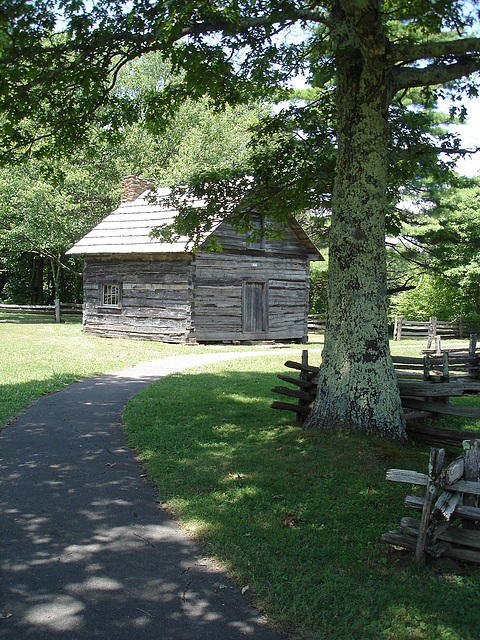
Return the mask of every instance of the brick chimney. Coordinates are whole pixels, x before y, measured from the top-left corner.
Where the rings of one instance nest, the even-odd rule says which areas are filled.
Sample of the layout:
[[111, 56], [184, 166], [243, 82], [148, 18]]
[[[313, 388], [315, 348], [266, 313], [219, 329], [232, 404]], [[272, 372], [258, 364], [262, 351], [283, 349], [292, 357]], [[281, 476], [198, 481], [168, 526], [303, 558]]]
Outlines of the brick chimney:
[[145, 191], [154, 189], [154, 181], [151, 179], [143, 178], [133, 175], [122, 178], [121, 185], [121, 193], [120, 204], [133, 201], [141, 195]]

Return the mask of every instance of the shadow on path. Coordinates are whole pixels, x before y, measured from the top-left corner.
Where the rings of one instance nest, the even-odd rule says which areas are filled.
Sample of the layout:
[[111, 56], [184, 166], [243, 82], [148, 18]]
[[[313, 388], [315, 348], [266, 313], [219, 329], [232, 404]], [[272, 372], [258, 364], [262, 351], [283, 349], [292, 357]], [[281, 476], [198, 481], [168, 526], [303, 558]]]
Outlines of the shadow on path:
[[[199, 549], [154, 502], [153, 490], [141, 476], [141, 471], [132, 451], [124, 443], [119, 414], [129, 397], [159, 377], [192, 366], [192, 358], [165, 359], [165, 367], [159, 372], [159, 362], [119, 373], [88, 379], [42, 399], [0, 434], [0, 546], [1, 560], [0, 595], [0, 638], [15, 640], [65, 639], [154, 640], [201, 640], [253, 638], [260, 640], [274, 640], [279, 637], [265, 627], [258, 613], [250, 607], [224, 574], [201, 556]], [[212, 362], [211, 354], [204, 362]]]

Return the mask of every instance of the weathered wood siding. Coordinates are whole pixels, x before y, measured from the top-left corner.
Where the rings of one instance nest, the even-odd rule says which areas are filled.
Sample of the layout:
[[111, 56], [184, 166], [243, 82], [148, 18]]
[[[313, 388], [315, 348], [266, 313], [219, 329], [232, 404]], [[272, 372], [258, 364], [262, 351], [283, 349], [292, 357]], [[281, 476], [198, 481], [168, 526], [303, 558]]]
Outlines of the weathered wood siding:
[[[202, 342], [290, 339], [306, 341], [307, 333], [309, 256], [307, 249], [290, 229], [281, 240], [266, 240], [263, 250], [249, 248], [246, 236], [237, 234], [227, 225], [222, 225], [214, 232], [224, 248], [221, 253], [200, 252], [192, 256], [185, 253], [161, 253], [146, 255], [95, 255], [86, 257], [84, 271], [84, 331], [107, 337], [129, 337], [171, 342], [197, 341]], [[102, 284], [119, 284], [122, 298], [118, 307], [107, 307], [101, 303]]]
[[[221, 225], [215, 233], [223, 248], [223, 253], [200, 252], [194, 256], [194, 286], [195, 290], [192, 323], [192, 337], [199, 341], [210, 341], [291, 339], [306, 341], [307, 335], [309, 259], [307, 251], [294, 233], [289, 230], [282, 240], [266, 240], [264, 250], [248, 250], [245, 237], [236, 233], [227, 225]], [[263, 314], [252, 316], [251, 304], [259, 306], [259, 291], [263, 289]], [[253, 327], [260, 330], [260, 322], [264, 330], [248, 331]]]
[[[191, 258], [188, 254], [156, 254], [151, 256], [129, 258], [125, 256], [115, 256], [105, 257], [93, 256], [86, 259], [84, 269], [84, 328], [86, 332], [108, 337], [120, 337], [146, 339], [169, 342], [187, 342], [191, 328], [192, 271]], [[101, 286], [105, 283], [119, 283], [121, 287], [121, 303], [119, 308], [103, 307], [100, 300]]]

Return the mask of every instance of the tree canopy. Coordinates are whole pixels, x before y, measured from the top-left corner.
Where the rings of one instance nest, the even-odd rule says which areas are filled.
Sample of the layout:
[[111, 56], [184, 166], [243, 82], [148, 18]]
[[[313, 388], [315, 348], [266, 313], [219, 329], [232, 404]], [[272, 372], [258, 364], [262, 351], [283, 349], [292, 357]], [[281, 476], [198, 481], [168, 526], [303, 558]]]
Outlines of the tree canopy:
[[394, 313], [409, 318], [426, 319], [433, 314], [444, 320], [452, 320], [459, 316], [477, 321], [480, 316], [480, 191], [478, 179], [462, 179], [456, 186], [439, 191], [435, 189], [431, 199], [412, 215], [403, 229], [402, 242], [395, 246], [395, 253], [404, 258], [404, 263], [412, 265], [409, 274], [415, 288], [396, 297], [392, 304]]
[[116, 94], [135, 94], [139, 112], [137, 121], [119, 128], [113, 136], [106, 138], [98, 126], [90, 125], [84, 136], [84, 144], [78, 144], [70, 155], [61, 154], [51, 143], [46, 156], [25, 158], [22, 163], [7, 165], [0, 169], [0, 294], [2, 299], [21, 303], [50, 301], [54, 293], [53, 273], [63, 301], [78, 301], [81, 296], [81, 264], [76, 257], [65, 258], [65, 251], [118, 204], [121, 177], [133, 174], [152, 177], [160, 184], [188, 181], [192, 173], [222, 167], [244, 158], [250, 136], [249, 127], [258, 121], [258, 105], [228, 108], [220, 113], [215, 113], [206, 100], [184, 102], [161, 135], [146, 129], [142, 107], [143, 96], [153, 88], [162, 86], [171, 75], [169, 66], [154, 52], [127, 64], [119, 75], [115, 89]]
[[[329, 232], [329, 288], [326, 338], [315, 407], [310, 414], [309, 427], [353, 428], [401, 440], [405, 435], [401, 406], [387, 342], [385, 240], [387, 221], [393, 219], [391, 203], [406, 189], [416, 189], [426, 166], [441, 182], [445, 167], [438, 163], [438, 151], [460, 152], [458, 142], [445, 135], [438, 145], [424, 127], [437, 98], [449, 90], [457, 116], [463, 116], [462, 95], [477, 95], [477, 72], [480, 68], [480, 40], [474, 32], [478, 3], [455, 0], [330, 0], [319, 2], [300, 0], [232, 0], [227, 2], [110, 0], [95, 4], [81, 1], [2, 2], [0, 25], [0, 102], [3, 158], [12, 159], [31, 150], [38, 154], [49, 137], [64, 147], [75, 145], [93, 121], [106, 136], [138, 118], [139, 107], [150, 128], [159, 132], [186, 96], [196, 100], [206, 96], [218, 108], [262, 98], [288, 96], [288, 82], [302, 71], [317, 89], [317, 93], [288, 112], [266, 120], [258, 129], [258, 144], [253, 146], [257, 181], [245, 180], [243, 167], [215, 173], [216, 191], [210, 177], [196, 182], [195, 189], [206, 188], [216, 200], [233, 185], [236, 206], [224, 210], [234, 222], [253, 206], [262, 212], [323, 206], [325, 193], [331, 200], [332, 217]], [[129, 62], [153, 50], [171, 64], [173, 74], [169, 81], [142, 94], [141, 102], [136, 91], [115, 92], [116, 77]], [[333, 184], [324, 163], [335, 167]], [[263, 182], [271, 187], [265, 195]], [[36, 127], [29, 125], [33, 113]]]

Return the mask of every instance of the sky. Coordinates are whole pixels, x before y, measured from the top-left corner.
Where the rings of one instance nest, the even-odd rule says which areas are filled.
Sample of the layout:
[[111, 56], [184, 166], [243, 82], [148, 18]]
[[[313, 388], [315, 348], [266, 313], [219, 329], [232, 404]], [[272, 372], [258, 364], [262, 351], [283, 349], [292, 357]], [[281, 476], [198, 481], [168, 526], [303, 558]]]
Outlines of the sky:
[[[462, 140], [464, 148], [472, 149], [470, 148], [480, 147], [480, 98], [468, 100], [466, 104], [468, 112], [468, 120], [466, 124], [451, 128], [458, 132]], [[457, 164], [457, 172], [468, 177], [472, 177], [476, 175], [480, 172], [480, 152], [471, 155], [459, 160]]]

